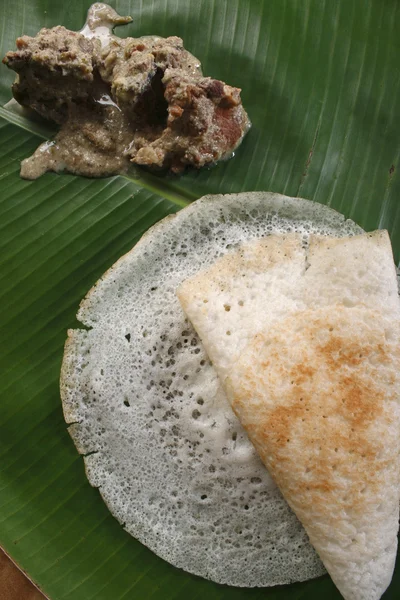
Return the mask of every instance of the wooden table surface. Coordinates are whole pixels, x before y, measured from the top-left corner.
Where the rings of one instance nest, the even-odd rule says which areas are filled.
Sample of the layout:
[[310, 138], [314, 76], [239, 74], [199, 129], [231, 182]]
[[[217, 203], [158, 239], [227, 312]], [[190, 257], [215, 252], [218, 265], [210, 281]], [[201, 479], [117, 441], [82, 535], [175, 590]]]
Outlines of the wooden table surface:
[[1, 600], [45, 600], [45, 598], [37, 589], [6, 555], [0, 548], [0, 596]]

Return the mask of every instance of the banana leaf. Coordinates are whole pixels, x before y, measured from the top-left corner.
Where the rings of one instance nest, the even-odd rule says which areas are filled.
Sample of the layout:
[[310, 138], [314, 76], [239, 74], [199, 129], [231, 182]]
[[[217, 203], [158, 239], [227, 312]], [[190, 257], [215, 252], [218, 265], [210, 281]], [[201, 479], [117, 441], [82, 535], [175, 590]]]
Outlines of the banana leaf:
[[[329, 577], [272, 589], [237, 589], [214, 584], [171, 567], [127, 534], [109, 513], [96, 490], [86, 481], [82, 458], [78, 456], [64, 424], [57, 385], [67, 328], [76, 326], [75, 315], [80, 299], [108, 267], [132, 246], [152, 224], [204, 194], [267, 190], [304, 197], [332, 206], [366, 229], [388, 228], [397, 262], [400, 257], [400, 35], [400, 2], [394, 0], [156, 0], [109, 1], [120, 14], [130, 14], [134, 21], [117, 32], [122, 36], [179, 35], [188, 49], [202, 61], [204, 73], [241, 88], [243, 101], [253, 125], [234, 158], [211, 169], [187, 172], [179, 177], [155, 177], [141, 172], [99, 180], [50, 173], [31, 183], [19, 178], [19, 165], [53, 129], [6, 108], [0, 108], [0, 321], [1, 335], [0, 358], [0, 544], [51, 600], [182, 599], [186, 598], [296, 600], [341, 598]], [[17, 36], [60, 24], [76, 31], [82, 26], [90, 1], [70, 0], [64, 3], [47, 0], [0, 0], [0, 55], [13, 48]], [[0, 106], [10, 101], [13, 73], [1, 67]], [[400, 565], [385, 598], [394, 600], [400, 596]]]

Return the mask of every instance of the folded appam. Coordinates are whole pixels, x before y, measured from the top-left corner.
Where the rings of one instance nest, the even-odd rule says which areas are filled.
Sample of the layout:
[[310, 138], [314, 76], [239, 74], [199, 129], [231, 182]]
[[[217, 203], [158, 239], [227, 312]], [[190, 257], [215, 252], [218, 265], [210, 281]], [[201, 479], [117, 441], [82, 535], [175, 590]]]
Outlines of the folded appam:
[[267, 586], [308, 579], [322, 574], [324, 569], [303, 528], [272, 480], [227, 401], [214, 365], [210, 361], [201, 341], [182, 310], [175, 292], [181, 283], [245, 243], [276, 234], [296, 236], [296, 246], [306, 244], [310, 234], [346, 236], [362, 232], [359, 227], [333, 210], [313, 202], [267, 193], [250, 193], [236, 195], [205, 197], [153, 227], [132, 250], [107, 271], [82, 302], [77, 317], [83, 327], [69, 331], [63, 361], [60, 386], [65, 418], [77, 449], [83, 455], [88, 479], [99, 491], [112, 513], [129, 533], [173, 565], [218, 582], [239, 586]]
[[[305, 527], [311, 541], [339, 589], [346, 600], [378, 600], [391, 580], [396, 556], [399, 512], [400, 428], [400, 307], [396, 275], [389, 237], [384, 230], [342, 239], [310, 235], [306, 244], [300, 245], [296, 233], [249, 242], [183, 283], [177, 291], [183, 307], [198, 332], [220, 378], [232, 407], [283, 494]], [[288, 287], [282, 281], [280, 268], [288, 273], [293, 285]], [[232, 319], [231, 307], [241, 314]]]
[[391, 581], [396, 558], [399, 515], [400, 411], [400, 354], [398, 338], [391, 340], [393, 324], [383, 318], [380, 312], [360, 307], [347, 308], [338, 305], [313, 310], [299, 311], [252, 340], [240, 357], [226, 382], [226, 389], [233, 408], [265, 464], [288, 502], [305, 527], [310, 539], [339, 590], [346, 600], [379, 600]]

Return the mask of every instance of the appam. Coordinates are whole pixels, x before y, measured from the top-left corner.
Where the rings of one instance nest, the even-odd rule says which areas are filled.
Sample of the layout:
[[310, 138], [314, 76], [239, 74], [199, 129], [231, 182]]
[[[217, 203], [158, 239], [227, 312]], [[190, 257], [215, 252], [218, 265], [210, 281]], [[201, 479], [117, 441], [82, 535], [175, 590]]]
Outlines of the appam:
[[267, 586], [308, 579], [322, 574], [324, 569], [299, 522], [281, 496], [227, 402], [216, 373], [197, 335], [182, 311], [175, 292], [181, 283], [243, 243], [277, 233], [297, 233], [306, 240], [309, 234], [347, 236], [362, 232], [356, 224], [328, 207], [305, 200], [268, 193], [257, 192], [223, 196], [206, 196], [151, 228], [134, 248], [105, 273], [82, 302], [77, 317], [84, 327], [69, 331], [63, 361], [60, 385], [64, 415], [77, 450], [83, 454], [88, 481], [99, 490], [110, 511], [133, 536], [171, 564], [217, 582], [238, 586]]
[[311, 541], [345, 600], [379, 600], [391, 581], [396, 558], [399, 516], [400, 400], [400, 352], [398, 330], [399, 318], [395, 322], [379, 311], [360, 306], [349, 307], [338, 305], [299, 311], [256, 336], [248, 345], [236, 363], [226, 383], [227, 394], [237, 415], [284, 496], [303, 524]]
[[303, 246], [299, 234], [274, 235], [244, 244], [183, 283], [176, 291], [183, 308], [197, 332], [216, 370], [233, 409], [282, 493], [304, 526], [312, 543], [345, 600], [378, 600], [391, 581], [396, 557], [399, 514], [400, 398], [400, 304], [391, 244], [387, 231], [378, 231], [349, 237], [333, 238], [311, 235]]

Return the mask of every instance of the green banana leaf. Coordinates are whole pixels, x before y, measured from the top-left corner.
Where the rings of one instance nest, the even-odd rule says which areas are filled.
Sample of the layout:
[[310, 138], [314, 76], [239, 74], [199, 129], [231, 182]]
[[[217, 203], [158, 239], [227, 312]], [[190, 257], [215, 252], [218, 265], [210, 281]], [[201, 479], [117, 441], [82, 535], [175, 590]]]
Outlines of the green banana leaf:
[[[269, 190], [312, 199], [332, 206], [367, 229], [387, 228], [391, 235], [396, 261], [400, 259], [400, 1], [394, 0], [119, 0], [109, 2], [122, 14], [131, 14], [134, 22], [117, 32], [130, 37], [150, 34], [182, 36], [188, 49], [202, 61], [204, 73], [242, 88], [242, 99], [254, 125], [234, 158], [211, 169], [186, 173], [179, 177], [156, 178], [141, 173], [98, 180], [49, 173], [33, 183], [19, 179], [19, 161], [30, 155], [50, 128], [0, 107], [0, 322], [1, 334], [0, 357], [0, 543], [51, 600], [208, 599], [332, 600], [341, 598], [329, 577], [272, 589], [237, 589], [214, 584], [171, 567], [128, 535], [108, 512], [97, 490], [89, 487], [82, 463], [67, 432], [60, 404], [58, 380], [67, 328], [76, 326], [75, 315], [80, 299], [110, 265], [133, 246], [150, 225], [205, 193]], [[90, 1], [0, 0], [0, 55], [15, 47], [15, 37], [59, 24], [75, 30], [82, 26]], [[0, 80], [0, 106], [11, 98], [12, 73], [2, 66]], [[385, 597], [393, 600], [400, 597], [400, 566]]]

